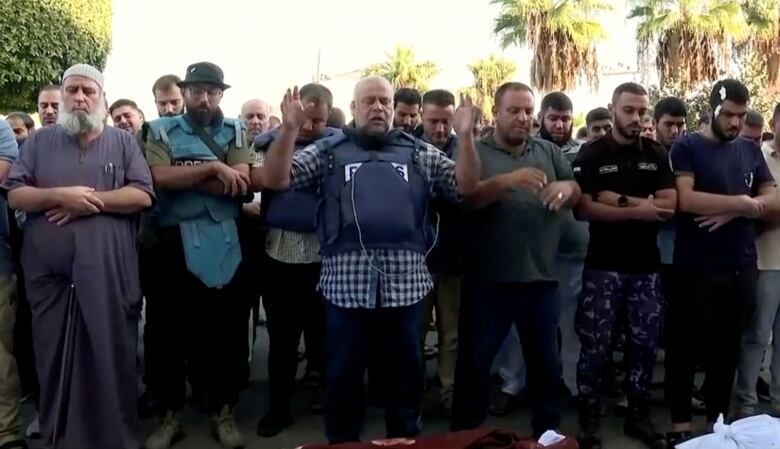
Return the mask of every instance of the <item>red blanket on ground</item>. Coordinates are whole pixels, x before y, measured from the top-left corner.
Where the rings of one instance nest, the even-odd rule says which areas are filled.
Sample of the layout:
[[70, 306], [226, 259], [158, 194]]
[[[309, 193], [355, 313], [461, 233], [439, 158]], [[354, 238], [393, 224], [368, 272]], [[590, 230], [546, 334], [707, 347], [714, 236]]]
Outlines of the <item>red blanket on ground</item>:
[[334, 445], [318, 445], [304, 446], [303, 449], [378, 449], [382, 448], [393, 449], [579, 449], [578, 444], [574, 438], [568, 438], [560, 443], [544, 447], [535, 442], [524, 439], [512, 431], [493, 428], [480, 428], [478, 429], [455, 432], [437, 436], [388, 440], [376, 440], [365, 442]]

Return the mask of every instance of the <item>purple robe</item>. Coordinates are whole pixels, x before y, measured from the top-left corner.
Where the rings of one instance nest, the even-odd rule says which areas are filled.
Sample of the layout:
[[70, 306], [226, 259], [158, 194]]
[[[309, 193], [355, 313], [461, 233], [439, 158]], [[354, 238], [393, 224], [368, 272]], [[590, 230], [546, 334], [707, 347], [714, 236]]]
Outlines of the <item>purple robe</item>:
[[[24, 229], [22, 264], [25, 273], [27, 293], [33, 314], [33, 334], [40, 387], [40, 425], [45, 447], [70, 448], [138, 449], [140, 444], [137, 412], [136, 354], [137, 324], [141, 299], [136, 244], [138, 214], [100, 214], [79, 218], [61, 227], [49, 222], [43, 213], [28, 213]], [[136, 141], [130, 133], [109, 127], [83, 151], [75, 140], [57, 125], [40, 129], [29, 137], [2, 188], [9, 191], [24, 186], [43, 188], [85, 186], [102, 192], [131, 185], [153, 196], [151, 174]], [[68, 310], [72, 285], [75, 293], [71, 321]], [[66, 334], [69, 338], [68, 356], [65, 347]]]

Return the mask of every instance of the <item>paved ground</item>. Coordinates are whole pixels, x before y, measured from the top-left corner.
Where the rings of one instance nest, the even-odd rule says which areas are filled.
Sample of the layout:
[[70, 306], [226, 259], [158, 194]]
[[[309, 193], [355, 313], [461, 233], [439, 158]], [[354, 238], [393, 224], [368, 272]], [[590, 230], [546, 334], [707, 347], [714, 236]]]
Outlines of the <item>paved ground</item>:
[[[251, 386], [243, 395], [237, 409], [237, 415], [240, 427], [247, 437], [249, 449], [292, 449], [305, 444], [324, 442], [323, 420], [321, 416], [314, 416], [308, 413], [306, 397], [303, 392], [296, 397], [293, 411], [296, 421], [291, 427], [275, 438], [266, 439], [255, 436], [255, 426], [265, 409], [268, 388], [266, 367], [267, 345], [267, 334], [263, 326], [259, 333], [255, 350]], [[183, 423], [187, 437], [173, 447], [179, 449], [195, 449], [220, 448], [211, 437], [208, 417], [189, 407], [183, 413]], [[639, 449], [645, 447], [638, 443], [622, 436], [622, 420], [611, 414], [602, 420], [605, 439], [605, 449]], [[527, 409], [522, 408], [506, 417], [499, 419], [491, 418], [490, 424], [524, 433], [530, 433], [530, 417]], [[365, 438], [380, 438], [384, 435], [383, 412], [376, 408], [369, 408], [366, 418], [365, 431]], [[437, 434], [446, 432], [449, 424], [445, 419], [434, 417], [424, 417], [424, 434]], [[572, 434], [576, 434], [577, 424], [575, 411], [570, 403], [564, 406], [563, 431]], [[653, 413], [659, 428], [665, 429], [668, 424], [668, 415], [663, 408], [655, 407]], [[144, 421], [144, 431], [146, 436], [153, 429], [154, 421]], [[24, 406], [24, 415], [28, 420], [32, 415], [33, 409], [29, 404]], [[432, 360], [428, 366], [430, 374], [435, 371]], [[33, 442], [32, 448], [39, 447]]]

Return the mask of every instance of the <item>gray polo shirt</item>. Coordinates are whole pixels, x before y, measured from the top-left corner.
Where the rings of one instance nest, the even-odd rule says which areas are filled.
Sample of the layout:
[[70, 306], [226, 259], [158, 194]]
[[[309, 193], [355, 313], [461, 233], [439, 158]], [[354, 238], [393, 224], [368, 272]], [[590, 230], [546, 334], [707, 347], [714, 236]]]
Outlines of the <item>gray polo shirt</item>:
[[[512, 187], [499, 200], [483, 209], [470, 211], [467, 217], [467, 243], [466, 276], [471, 279], [487, 282], [524, 282], [555, 281], [555, 256], [560, 244], [562, 222], [569, 211], [551, 212], [544, 207], [539, 196], [526, 188]], [[525, 167], [536, 167], [546, 174], [548, 182], [574, 179], [572, 170], [557, 146], [541, 139], [531, 138], [522, 154], [515, 154], [498, 147], [491, 134], [477, 141], [477, 150], [481, 159], [483, 180]]]

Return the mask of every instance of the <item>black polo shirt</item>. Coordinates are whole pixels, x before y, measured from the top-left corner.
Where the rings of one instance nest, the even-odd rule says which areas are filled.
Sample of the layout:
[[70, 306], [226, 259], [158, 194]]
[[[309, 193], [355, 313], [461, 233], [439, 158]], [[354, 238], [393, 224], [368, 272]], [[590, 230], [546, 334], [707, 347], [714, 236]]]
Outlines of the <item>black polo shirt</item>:
[[[675, 188], [674, 179], [670, 166], [667, 152], [661, 144], [643, 137], [629, 145], [619, 145], [610, 133], [596, 141], [583, 144], [573, 164], [575, 175], [583, 193], [590, 194], [595, 200], [599, 191], [610, 191], [624, 195], [645, 198], [661, 190]], [[633, 220], [619, 222], [590, 222], [590, 239], [585, 262], [586, 269], [610, 271], [624, 273], [648, 273], [660, 270], [660, 258], [657, 243], [658, 223]]]

